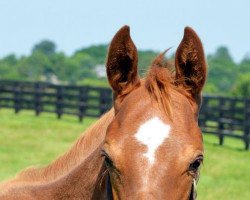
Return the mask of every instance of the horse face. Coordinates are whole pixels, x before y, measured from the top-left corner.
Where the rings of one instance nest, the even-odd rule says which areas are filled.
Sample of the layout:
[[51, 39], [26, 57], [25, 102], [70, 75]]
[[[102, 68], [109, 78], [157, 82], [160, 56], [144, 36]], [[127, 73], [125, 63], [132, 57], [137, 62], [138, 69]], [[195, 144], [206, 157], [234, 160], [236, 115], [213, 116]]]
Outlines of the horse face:
[[136, 48], [129, 35], [129, 28], [125, 26], [116, 34], [111, 43], [107, 63], [107, 72], [109, 81], [114, 93], [114, 100], [115, 116], [108, 128], [104, 146], [102, 153], [105, 158], [106, 167], [109, 173], [112, 190], [112, 195], [114, 199], [192, 199], [194, 195], [194, 187], [198, 178], [199, 168], [203, 158], [203, 153], [202, 136], [197, 123], [197, 114], [199, 109], [201, 94], [201, 90], [204, 84], [206, 76], [206, 66], [202, 46], [198, 37], [192, 29], [188, 28], [185, 29], [184, 37], [177, 51], [175, 64], [176, 72], [173, 76], [162, 63], [161, 56], [154, 61], [145, 80], [140, 80], [137, 71], [137, 53]]

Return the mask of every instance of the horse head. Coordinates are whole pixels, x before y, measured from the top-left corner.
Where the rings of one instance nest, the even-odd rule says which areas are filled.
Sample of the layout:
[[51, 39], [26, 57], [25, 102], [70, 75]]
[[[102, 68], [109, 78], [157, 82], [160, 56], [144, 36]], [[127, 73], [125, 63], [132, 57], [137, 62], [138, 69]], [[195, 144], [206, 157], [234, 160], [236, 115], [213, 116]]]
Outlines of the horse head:
[[201, 102], [201, 92], [206, 79], [206, 64], [205, 57], [201, 41], [195, 32], [189, 27], [185, 28], [184, 32], [184, 36], [176, 52], [174, 66], [175, 68], [174, 73], [171, 65], [164, 61], [164, 54], [160, 54], [153, 62], [149, 70], [147, 75], [144, 79], [140, 79], [138, 72], [138, 55], [137, 50], [130, 36], [130, 30], [128, 26], [123, 26], [116, 34], [110, 44], [106, 67], [108, 79], [113, 92], [113, 99], [115, 115], [107, 130], [105, 141], [102, 149], [111, 189], [109, 192], [113, 199], [195, 199], [195, 186], [199, 176], [199, 169], [204, 157], [202, 135], [197, 121], [199, 109]]

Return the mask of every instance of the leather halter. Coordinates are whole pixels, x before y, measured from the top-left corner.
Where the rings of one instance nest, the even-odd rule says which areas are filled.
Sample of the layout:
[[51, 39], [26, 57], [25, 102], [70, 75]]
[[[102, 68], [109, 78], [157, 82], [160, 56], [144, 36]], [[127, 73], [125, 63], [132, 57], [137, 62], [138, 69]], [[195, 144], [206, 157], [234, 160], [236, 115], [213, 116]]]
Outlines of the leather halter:
[[109, 173], [106, 180], [107, 189], [106, 193], [107, 191], [107, 196], [108, 200], [113, 200], [112, 186], [111, 185], [110, 176]]
[[193, 179], [193, 183], [191, 189], [190, 195], [189, 196], [189, 200], [195, 200], [197, 197], [197, 192], [196, 187], [197, 189], [196, 180], [197, 179]]

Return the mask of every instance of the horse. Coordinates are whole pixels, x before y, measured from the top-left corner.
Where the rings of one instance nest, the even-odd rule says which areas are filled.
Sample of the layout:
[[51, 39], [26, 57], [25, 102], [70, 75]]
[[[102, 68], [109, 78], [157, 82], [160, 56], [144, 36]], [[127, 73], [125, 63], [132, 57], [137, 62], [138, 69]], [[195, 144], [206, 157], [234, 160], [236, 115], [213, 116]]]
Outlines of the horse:
[[0, 200], [11, 200], [18, 199], [22, 200], [75, 199], [93, 200], [106, 199], [122, 200], [145, 199], [165, 199], [180, 200], [187, 199], [191, 200], [196, 198], [196, 187], [199, 177], [200, 167], [204, 158], [204, 152], [202, 134], [198, 124], [198, 117], [202, 96], [201, 92], [206, 80], [207, 68], [203, 47], [200, 39], [193, 29], [189, 27], [184, 28], [184, 36], [176, 51], [174, 64], [169, 63], [164, 57], [165, 51], [156, 57], [149, 68], [147, 75], [141, 79], [138, 73], [138, 54], [137, 49], [130, 35], [130, 26], [124, 26], [114, 36], [109, 47], [106, 64], [107, 77], [113, 92], [113, 107], [88, 129], [80, 137], [66, 153], [44, 168], [29, 168], [21, 172], [13, 179], [1, 184], [0, 189]]

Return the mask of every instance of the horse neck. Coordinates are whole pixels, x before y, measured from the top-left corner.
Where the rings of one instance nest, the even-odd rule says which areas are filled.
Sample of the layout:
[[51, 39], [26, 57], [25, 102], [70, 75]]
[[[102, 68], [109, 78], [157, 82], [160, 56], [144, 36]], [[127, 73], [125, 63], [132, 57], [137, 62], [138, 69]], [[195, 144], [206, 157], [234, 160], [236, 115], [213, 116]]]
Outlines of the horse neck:
[[105, 138], [107, 128], [113, 119], [114, 113], [113, 109], [112, 109], [101, 117], [96, 123], [86, 130], [68, 152], [61, 156], [52, 163], [47, 166], [43, 168], [38, 169], [34, 168], [30, 168], [22, 172], [14, 179], [6, 183], [14, 184], [20, 182], [24, 183], [44, 182], [56, 179], [70, 171], [73, 167], [74, 168], [87, 158], [101, 145]]
[[[69, 173], [54, 183], [48, 184], [47, 188], [49, 189], [49, 193], [53, 194], [54, 199], [61, 199], [61, 194], [66, 195], [72, 199], [73, 197], [77, 199], [101, 199], [102, 196], [105, 195], [105, 191], [103, 187], [105, 176], [104, 158], [100, 156], [100, 152], [102, 145], [99, 146], [87, 159]], [[42, 190], [37, 189], [40, 191]]]
[[93, 152], [83, 161], [77, 166], [69, 172], [55, 180], [46, 182], [28, 185], [24, 185], [17, 187], [15, 187], [8, 191], [2, 194], [3, 196], [0, 195], [0, 199], [15, 199], [18, 197], [19, 200], [35, 199], [39, 200], [56, 199], [106, 199], [106, 195], [105, 184], [105, 176], [104, 158], [100, 156], [101, 145]]

